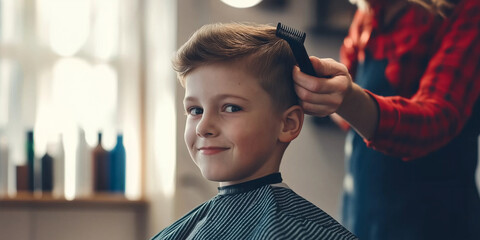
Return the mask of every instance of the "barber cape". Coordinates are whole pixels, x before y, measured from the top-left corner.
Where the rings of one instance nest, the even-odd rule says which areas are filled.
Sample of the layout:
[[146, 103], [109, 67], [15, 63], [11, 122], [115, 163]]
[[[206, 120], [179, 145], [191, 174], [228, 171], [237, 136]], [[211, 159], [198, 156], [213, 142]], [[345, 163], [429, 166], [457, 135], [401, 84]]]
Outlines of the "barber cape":
[[220, 187], [217, 195], [208, 201], [202, 204], [162, 231], [152, 238], [152, 240], [179, 239], [203, 240], [224, 239], [230, 240], [237, 239], [309, 239], [358, 239], [326, 213], [288, 188], [282, 181], [281, 173], [275, 173], [258, 179], [234, 185]]

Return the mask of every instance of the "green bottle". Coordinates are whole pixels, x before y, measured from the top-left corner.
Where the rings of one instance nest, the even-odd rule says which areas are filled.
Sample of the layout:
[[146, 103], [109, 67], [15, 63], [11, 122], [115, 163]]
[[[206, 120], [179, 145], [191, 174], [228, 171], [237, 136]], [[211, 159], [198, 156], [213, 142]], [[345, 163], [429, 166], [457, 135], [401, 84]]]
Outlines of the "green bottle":
[[27, 133], [26, 149], [27, 155], [28, 176], [28, 190], [32, 192], [33, 192], [35, 187], [34, 182], [34, 157], [35, 159], [34, 152], [34, 134], [32, 130], [29, 130]]

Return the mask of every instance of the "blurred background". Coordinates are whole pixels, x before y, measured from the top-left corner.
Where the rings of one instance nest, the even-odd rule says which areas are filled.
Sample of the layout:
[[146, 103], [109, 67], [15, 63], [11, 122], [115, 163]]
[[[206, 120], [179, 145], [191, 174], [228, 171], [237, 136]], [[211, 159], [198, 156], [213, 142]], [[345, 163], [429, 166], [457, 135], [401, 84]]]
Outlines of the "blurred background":
[[[33, 240], [56, 239], [147, 239], [201, 203], [209, 199], [217, 193], [217, 184], [205, 180], [190, 158], [183, 141], [185, 117], [183, 111], [183, 91], [171, 66], [171, 59], [175, 51], [202, 25], [215, 22], [254, 22], [275, 25], [279, 22], [307, 33], [305, 45], [308, 53], [317, 57], [338, 59], [339, 48], [346, 34], [356, 8], [346, 0], [274, 0], [252, 1], [253, 7], [243, 6], [248, 0], [233, 0], [231, 4], [223, 0], [1, 0], [0, 5], [0, 239]], [[307, 117], [301, 134], [290, 146], [285, 154], [281, 169], [284, 181], [296, 192], [338, 220], [344, 171], [344, 145], [345, 133], [328, 120]]]

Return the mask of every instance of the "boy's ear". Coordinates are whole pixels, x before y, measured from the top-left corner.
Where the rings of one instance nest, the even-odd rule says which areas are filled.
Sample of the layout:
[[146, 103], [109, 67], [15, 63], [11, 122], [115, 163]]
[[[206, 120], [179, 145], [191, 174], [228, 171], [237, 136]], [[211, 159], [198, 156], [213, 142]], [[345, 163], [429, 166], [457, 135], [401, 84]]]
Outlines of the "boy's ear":
[[282, 128], [280, 129], [279, 140], [281, 142], [288, 143], [295, 139], [299, 135], [303, 125], [304, 117], [304, 112], [302, 108], [298, 105], [294, 105], [289, 108], [283, 112], [282, 117]]

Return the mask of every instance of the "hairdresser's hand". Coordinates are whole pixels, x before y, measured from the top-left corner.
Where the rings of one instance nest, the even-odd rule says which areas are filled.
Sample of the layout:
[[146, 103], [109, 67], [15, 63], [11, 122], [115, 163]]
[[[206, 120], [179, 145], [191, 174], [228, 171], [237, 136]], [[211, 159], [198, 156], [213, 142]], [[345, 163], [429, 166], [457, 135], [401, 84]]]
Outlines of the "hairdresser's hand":
[[319, 117], [323, 117], [331, 114], [337, 111], [341, 106], [345, 99], [350, 93], [352, 89], [352, 80], [347, 68], [343, 64], [339, 63], [332, 59], [320, 59], [316, 57], [310, 57], [310, 59], [318, 77], [314, 77], [301, 72], [299, 68], [295, 67], [293, 71], [293, 76], [295, 83], [295, 89], [298, 96], [304, 109], [305, 113]]
[[378, 108], [375, 100], [358, 85], [353, 82], [348, 70], [343, 64], [339, 63], [332, 59], [321, 59], [314, 57], [310, 57], [314, 69], [319, 77], [310, 76], [300, 71], [299, 67], [295, 67], [293, 71], [293, 77], [295, 84], [295, 89], [305, 113], [316, 116], [321, 117], [336, 113], [344, 119], [362, 136], [367, 139], [371, 139], [375, 131], [378, 124]]

